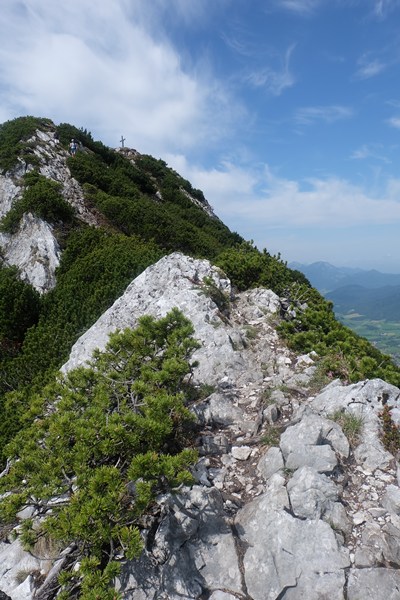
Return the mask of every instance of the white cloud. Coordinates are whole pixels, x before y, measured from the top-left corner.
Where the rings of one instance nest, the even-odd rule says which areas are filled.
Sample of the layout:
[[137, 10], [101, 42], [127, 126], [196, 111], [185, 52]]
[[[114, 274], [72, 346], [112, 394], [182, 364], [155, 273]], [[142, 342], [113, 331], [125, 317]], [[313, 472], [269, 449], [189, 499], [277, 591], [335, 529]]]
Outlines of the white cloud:
[[350, 8], [358, 4], [367, 9], [370, 15], [381, 20], [385, 18], [394, 10], [400, 7], [400, 0], [370, 0], [369, 3], [373, 7], [366, 6], [366, 0], [270, 0], [275, 8], [282, 9], [300, 16], [309, 16], [314, 14], [321, 7], [328, 5], [337, 5], [346, 8]]
[[276, 4], [281, 8], [303, 16], [311, 14], [320, 6], [322, 0], [277, 0]]
[[392, 162], [384, 155], [382, 153], [383, 148], [381, 144], [364, 144], [356, 149], [350, 156], [351, 159], [361, 160], [366, 159], [370, 159], [370, 158], [379, 160], [384, 162], [388, 164]]
[[400, 117], [392, 117], [386, 121], [390, 126], [396, 128], [396, 129], [400, 129]]
[[355, 75], [359, 79], [367, 79], [375, 76], [379, 74], [387, 68], [387, 64], [385, 64], [378, 59], [370, 60], [366, 57], [362, 57], [359, 61], [360, 66]]
[[[9, 119], [26, 113], [49, 117], [56, 121], [68, 121], [78, 126], [85, 126], [105, 142], [111, 144], [123, 133], [130, 145], [143, 151], [164, 152], [166, 148], [186, 148], [205, 140], [214, 140], [228, 131], [232, 120], [237, 118], [241, 109], [209, 72], [206, 76], [186, 72], [181, 63], [180, 56], [163, 35], [161, 23], [155, 38], [145, 26], [145, 12], [142, 3], [137, 0], [115, 0], [111, 3], [104, 0], [94, 3], [90, 0], [70, 0], [64, 3], [57, 3], [52, 0], [3, 0], [0, 15], [0, 64], [1, 88], [7, 89], [8, 103], [4, 106]], [[187, 4], [181, 0], [174, 0], [183, 18], [188, 18]], [[153, 4], [146, 3], [155, 19], [151, 21], [151, 27], [157, 30]], [[162, 0], [156, 0], [159, 5], [167, 3]]]
[[143, 0], [125, 0], [127, 8], [134, 7], [134, 14], [139, 16], [149, 25], [153, 24], [155, 29], [166, 19], [182, 22], [187, 26], [192, 26], [196, 28], [200, 25], [207, 23], [211, 14], [215, 11], [224, 10], [225, 5], [229, 5], [233, 0], [219, 0], [217, 4], [214, 0], [203, 0], [200, 2], [196, 2], [185, 0], [153, 0], [150, 2], [143, 2]]
[[400, 109], [400, 101], [398, 100], [391, 99], [391, 100], [386, 101], [386, 104], [393, 107], [397, 109]]
[[287, 88], [291, 87], [295, 82], [295, 78], [290, 69], [290, 58], [295, 46], [291, 45], [287, 50], [281, 62], [282, 62], [281, 68], [275, 69], [269, 66], [254, 71], [247, 75], [246, 80], [255, 87], [262, 87], [269, 93], [275, 96], [279, 96]]
[[373, 0], [373, 13], [379, 18], [385, 18], [391, 11], [400, 6], [399, 0]]
[[295, 120], [298, 125], [310, 125], [321, 121], [330, 124], [336, 121], [349, 118], [353, 116], [353, 110], [349, 107], [337, 105], [332, 105], [330, 106], [313, 106], [300, 108], [296, 111]]
[[260, 169], [242, 167], [228, 162], [223, 163], [216, 169], [207, 170], [190, 164], [182, 155], [169, 155], [166, 159], [171, 166], [190, 180], [194, 186], [202, 189], [218, 215], [233, 228], [243, 230], [258, 231], [264, 229], [312, 228], [311, 229], [373, 226], [400, 223], [400, 179], [390, 179], [383, 193], [379, 196], [375, 196], [358, 186], [340, 178], [308, 179], [302, 183], [279, 177], [266, 165]]

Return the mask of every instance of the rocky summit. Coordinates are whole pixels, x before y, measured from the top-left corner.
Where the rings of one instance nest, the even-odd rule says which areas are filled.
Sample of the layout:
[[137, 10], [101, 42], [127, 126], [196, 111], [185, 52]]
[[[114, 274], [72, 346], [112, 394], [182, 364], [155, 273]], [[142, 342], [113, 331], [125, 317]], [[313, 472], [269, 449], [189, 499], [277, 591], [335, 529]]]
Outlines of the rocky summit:
[[[162, 316], [176, 306], [192, 321], [200, 346], [193, 357], [199, 362], [194, 372], [195, 385], [209, 387], [208, 396], [190, 405], [199, 427], [196, 445], [200, 457], [193, 470], [195, 485], [160, 495], [142, 530], [145, 547], [138, 561], [125, 560], [116, 585], [124, 600], [391, 600], [400, 599], [400, 499], [398, 461], [382, 446], [380, 412], [388, 405], [395, 422], [400, 423], [400, 389], [377, 378], [346, 385], [335, 379], [321, 389], [315, 353], [296, 355], [283, 344], [275, 329], [281, 318], [280, 298], [270, 290], [259, 288], [236, 294], [226, 276], [209, 262], [174, 253], [157, 262], [132, 281], [123, 294], [74, 345], [63, 372], [89, 361], [95, 348], [104, 348], [111, 331], [135, 326], [142, 315]], [[68, 547], [60, 557], [49, 546], [36, 553], [25, 552], [10, 531], [0, 546], [0, 588], [3, 599], [28, 600], [53, 598], [56, 578], [69, 553]], [[227, 300], [223, 308], [213, 299], [204, 281], [211, 281]]]

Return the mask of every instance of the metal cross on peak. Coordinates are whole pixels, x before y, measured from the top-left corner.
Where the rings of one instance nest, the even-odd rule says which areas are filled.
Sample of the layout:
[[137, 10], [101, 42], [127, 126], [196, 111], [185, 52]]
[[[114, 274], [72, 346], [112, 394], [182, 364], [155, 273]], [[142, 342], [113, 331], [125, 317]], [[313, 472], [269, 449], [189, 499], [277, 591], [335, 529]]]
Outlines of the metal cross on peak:
[[121, 135], [121, 141], [120, 139], [121, 147], [124, 148], [124, 143], [126, 139], [126, 138], [123, 137], [123, 135]]

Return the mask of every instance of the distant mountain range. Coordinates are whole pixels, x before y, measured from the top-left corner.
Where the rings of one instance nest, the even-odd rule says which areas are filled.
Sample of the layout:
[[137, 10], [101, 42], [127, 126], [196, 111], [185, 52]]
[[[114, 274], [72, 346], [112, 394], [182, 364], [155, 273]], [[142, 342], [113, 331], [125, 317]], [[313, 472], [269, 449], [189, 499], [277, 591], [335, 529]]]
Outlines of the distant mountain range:
[[319, 290], [326, 298], [334, 303], [335, 312], [344, 315], [352, 312], [357, 313], [369, 319], [378, 320], [386, 319], [391, 321], [400, 320], [400, 274], [388, 274], [373, 270], [364, 270], [355, 268], [337, 267], [325, 262], [321, 261], [306, 265], [295, 262], [288, 264], [290, 268], [300, 271], [307, 277], [311, 284]]
[[339, 314], [357, 313], [371, 320], [386, 320], [395, 321], [400, 320], [400, 285], [394, 286], [387, 286], [371, 289], [356, 285], [347, 285], [326, 294], [325, 297], [334, 303], [335, 312]]
[[327, 293], [342, 287], [356, 285], [371, 289], [383, 287], [400, 285], [400, 274], [389, 274], [380, 272], [376, 270], [364, 270], [359, 268], [337, 267], [327, 262], [321, 261], [307, 265], [297, 262], [292, 262], [288, 266], [301, 272], [306, 276], [312, 285], [325, 295]]

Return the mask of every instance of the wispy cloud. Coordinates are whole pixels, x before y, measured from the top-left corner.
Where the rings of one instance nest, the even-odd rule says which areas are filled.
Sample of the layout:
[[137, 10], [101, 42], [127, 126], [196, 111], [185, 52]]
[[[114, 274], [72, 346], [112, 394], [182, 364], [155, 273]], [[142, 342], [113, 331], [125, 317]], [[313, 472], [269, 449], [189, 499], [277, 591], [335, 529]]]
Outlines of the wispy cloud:
[[276, 0], [275, 5], [280, 8], [302, 16], [307, 16], [315, 12], [315, 10], [322, 4], [321, 0]]
[[400, 0], [373, 0], [373, 14], [377, 17], [381, 19], [385, 18], [391, 11], [395, 9], [400, 7]]
[[382, 20], [386, 18], [391, 12], [400, 7], [400, 0], [369, 0], [369, 3], [365, 0], [271, 0], [272, 6], [276, 9], [284, 10], [293, 14], [305, 17], [310, 16], [316, 13], [318, 9], [328, 5], [336, 5], [349, 8], [357, 4], [364, 6], [370, 16]]
[[397, 109], [400, 109], [400, 102], [399, 100], [391, 99], [386, 101], [386, 104]]
[[184, 26], [188, 28], [197, 29], [207, 25], [214, 14], [225, 10], [232, 0], [221, 0], [217, 3], [213, 0], [203, 0], [200, 2], [194, 2], [186, 0], [153, 0], [150, 2], [144, 2], [141, 0], [124, 0], [127, 11], [143, 24], [145, 24], [147, 29], [151, 29], [155, 34], [157, 31], [162, 34], [163, 30], [163, 23], [168, 22], [178, 27]]
[[299, 108], [295, 115], [295, 122], [299, 125], [311, 125], [317, 122], [324, 122], [330, 124], [339, 120], [347, 119], [353, 116], [354, 112], [352, 108], [346, 106], [336, 105], [331, 105], [329, 106], [314, 106]]
[[379, 74], [387, 68], [388, 64], [384, 63], [378, 59], [370, 59], [366, 54], [360, 58], [358, 62], [359, 66], [354, 76], [358, 79], [367, 79], [375, 76]]
[[[194, 67], [190, 72], [183, 68], [180, 55], [163, 32], [162, 13], [150, 20], [154, 6], [145, 14], [144, 4], [138, 1], [117, 0], [95, 4], [89, 0], [71, 0], [60, 4], [50, 0], [3, 0], [0, 15], [0, 36], [2, 41], [0, 51], [0, 98], [4, 99], [0, 114], [10, 118], [24, 114], [46, 115], [56, 121], [67, 121], [79, 126], [83, 125], [111, 146], [120, 136], [122, 130], [129, 143], [145, 152], [163, 153], [167, 148], [187, 148], [207, 140], [214, 140], [228, 132], [233, 121], [241, 114], [241, 107], [211, 72], [204, 74]], [[190, 12], [182, 0], [174, 0], [175, 5], [180, 7], [181, 18], [188, 18]], [[156, 0], [159, 5], [167, 3], [162, 0]]]
[[290, 69], [290, 59], [295, 46], [296, 45], [291, 45], [287, 50], [281, 60], [281, 66], [275, 69], [270, 66], [266, 66], [260, 69], [254, 70], [246, 76], [246, 81], [254, 87], [262, 87], [269, 93], [275, 96], [281, 95], [284, 90], [294, 85], [295, 81], [295, 78]]
[[385, 122], [393, 128], [400, 129], [400, 117], [392, 117]]
[[383, 148], [381, 144], [364, 144], [358, 148], [351, 153], [350, 159], [360, 160], [369, 159], [375, 159], [384, 162], [388, 164], [392, 162], [381, 152]]

